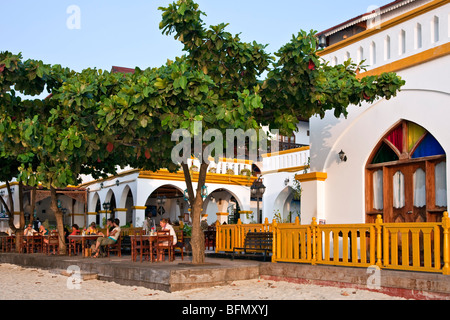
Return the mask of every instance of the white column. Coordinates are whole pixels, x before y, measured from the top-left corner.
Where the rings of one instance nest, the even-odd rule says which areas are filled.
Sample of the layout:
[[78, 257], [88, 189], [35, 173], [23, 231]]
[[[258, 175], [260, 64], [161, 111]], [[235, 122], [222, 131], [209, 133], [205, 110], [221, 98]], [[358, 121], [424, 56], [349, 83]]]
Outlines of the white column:
[[[128, 223], [126, 220], [127, 209], [125, 208], [116, 208], [115, 211], [115, 217], [119, 219], [120, 221], [120, 225], [124, 225]], [[144, 212], [145, 214], [145, 210], [144, 208]]]
[[301, 201], [301, 224], [310, 224], [314, 216], [319, 224], [320, 219], [321, 220], [325, 221], [326, 217], [325, 210], [325, 181], [327, 177], [327, 174], [322, 172], [313, 172], [305, 174], [296, 175], [296, 179], [300, 181], [302, 190]]
[[143, 223], [145, 219], [145, 214], [146, 206], [134, 206], [132, 207], [133, 211], [133, 223], [134, 227], [143, 227]]

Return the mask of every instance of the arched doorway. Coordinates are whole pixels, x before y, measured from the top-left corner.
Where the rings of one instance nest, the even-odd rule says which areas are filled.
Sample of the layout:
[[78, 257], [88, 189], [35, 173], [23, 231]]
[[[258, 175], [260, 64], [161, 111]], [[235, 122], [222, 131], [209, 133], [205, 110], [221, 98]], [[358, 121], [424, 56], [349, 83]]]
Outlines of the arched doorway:
[[154, 190], [147, 199], [145, 205], [147, 208], [145, 214], [145, 218], [149, 217], [154, 220], [157, 225], [162, 218], [168, 218], [172, 224], [180, 220], [184, 220], [184, 216], [188, 211], [188, 203], [184, 199], [184, 195], [182, 190], [172, 185], [163, 185]]
[[280, 193], [277, 197], [275, 201], [274, 207], [276, 209], [273, 216], [278, 215], [280, 220], [286, 223], [294, 222], [297, 215], [300, 219], [300, 201], [296, 195], [295, 190], [291, 187], [287, 185]]
[[446, 153], [432, 134], [422, 127], [412, 122], [402, 120], [393, 127], [379, 142], [370, 156], [366, 166], [365, 186], [366, 196], [366, 222], [374, 222], [377, 214], [382, 214], [384, 222], [428, 222], [441, 221], [443, 212], [447, 210], [446, 161]]

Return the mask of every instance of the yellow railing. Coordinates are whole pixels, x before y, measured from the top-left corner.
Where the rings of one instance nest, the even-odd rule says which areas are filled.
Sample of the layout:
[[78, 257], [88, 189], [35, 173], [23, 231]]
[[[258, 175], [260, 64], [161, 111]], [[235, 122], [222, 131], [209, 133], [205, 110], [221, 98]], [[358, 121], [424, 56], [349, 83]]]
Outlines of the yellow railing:
[[272, 262], [289, 262], [364, 267], [375, 265], [380, 268], [429, 272], [440, 272], [444, 274], [450, 274], [450, 219], [445, 211], [441, 223], [384, 223], [379, 214], [375, 223], [363, 224], [346, 224], [318, 225], [314, 217], [311, 225], [300, 225], [297, 218], [295, 223], [285, 224], [277, 224], [275, 220], [269, 225], [267, 218], [264, 224], [253, 224], [243, 225], [239, 220], [237, 225], [216, 225], [216, 252], [223, 251], [233, 251], [235, 247], [243, 247], [245, 236], [249, 231], [264, 232], [273, 232]]

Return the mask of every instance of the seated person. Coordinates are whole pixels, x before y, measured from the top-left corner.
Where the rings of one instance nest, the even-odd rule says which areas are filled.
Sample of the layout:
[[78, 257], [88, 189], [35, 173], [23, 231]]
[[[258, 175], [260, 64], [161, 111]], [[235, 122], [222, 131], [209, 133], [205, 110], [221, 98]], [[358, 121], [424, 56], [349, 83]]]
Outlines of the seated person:
[[38, 230], [38, 233], [41, 235], [46, 235], [48, 234], [48, 230], [46, 230], [46, 228], [41, 224]]
[[33, 229], [31, 224], [28, 224], [27, 228], [24, 231], [24, 236], [33, 236], [33, 235], [35, 232], [35, 230]]
[[98, 231], [96, 227], [96, 223], [94, 222], [92, 222], [89, 227], [86, 231], [86, 234], [91, 235], [97, 235]]
[[80, 233], [81, 233], [78, 225], [76, 224], [75, 223], [72, 227], [72, 233], [69, 235], [80, 235]]
[[95, 253], [94, 258], [97, 258], [99, 254], [100, 248], [108, 245], [115, 244], [119, 238], [121, 229], [119, 225], [120, 224], [120, 220], [116, 218], [113, 223], [113, 230], [110, 232], [108, 237], [100, 237], [98, 238], [94, 249], [93, 248], [93, 253]]

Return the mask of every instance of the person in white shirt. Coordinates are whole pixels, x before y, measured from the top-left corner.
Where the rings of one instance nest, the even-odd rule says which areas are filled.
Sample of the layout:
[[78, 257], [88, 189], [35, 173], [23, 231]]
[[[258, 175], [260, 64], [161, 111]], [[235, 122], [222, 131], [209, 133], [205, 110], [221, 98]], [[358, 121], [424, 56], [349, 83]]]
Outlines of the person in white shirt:
[[177, 237], [174, 229], [172, 225], [169, 224], [168, 219], [163, 218], [160, 222], [161, 230], [164, 231], [168, 230], [169, 231], [169, 235], [173, 236], [173, 245], [176, 245], [177, 243]]

